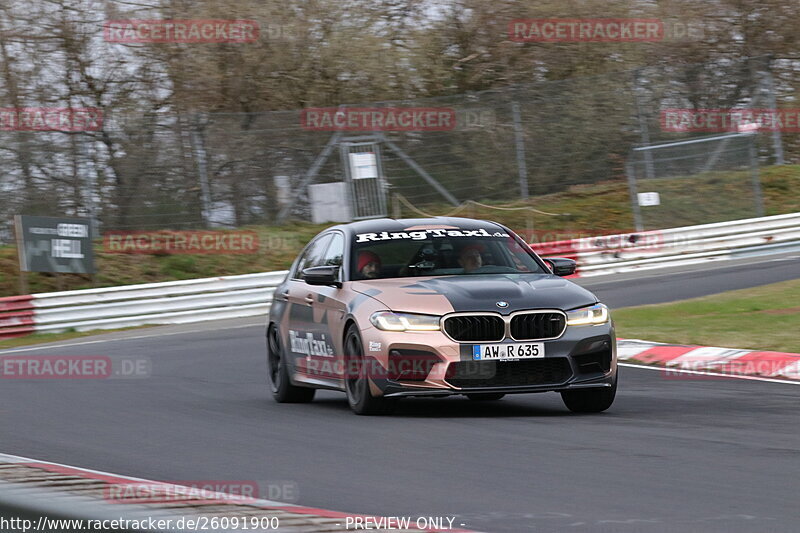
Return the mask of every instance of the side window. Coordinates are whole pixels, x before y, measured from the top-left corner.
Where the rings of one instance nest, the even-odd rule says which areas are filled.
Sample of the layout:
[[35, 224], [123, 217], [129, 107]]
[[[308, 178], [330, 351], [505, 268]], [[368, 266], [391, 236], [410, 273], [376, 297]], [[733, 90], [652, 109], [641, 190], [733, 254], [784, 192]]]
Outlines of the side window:
[[338, 233], [334, 233], [331, 243], [329, 245], [320, 265], [342, 266], [343, 262], [344, 248], [344, 238], [342, 234]]
[[323, 265], [323, 259], [325, 251], [332, 238], [332, 234], [326, 234], [319, 239], [314, 245], [307, 257], [307, 259], [303, 268], [309, 268]]
[[302, 270], [308, 268], [319, 265], [323, 254], [331, 238], [331, 234], [326, 234], [311, 243], [298, 262], [292, 277], [294, 279], [302, 279]]
[[304, 266], [305, 262], [309, 255], [313, 247], [309, 245], [298, 260], [296, 265], [290, 276], [291, 279], [299, 279]]

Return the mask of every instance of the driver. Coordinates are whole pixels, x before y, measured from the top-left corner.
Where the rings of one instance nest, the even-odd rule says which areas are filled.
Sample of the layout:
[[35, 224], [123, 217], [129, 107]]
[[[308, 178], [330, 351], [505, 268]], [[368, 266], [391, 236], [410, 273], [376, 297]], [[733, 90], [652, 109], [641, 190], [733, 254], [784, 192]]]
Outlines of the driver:
[[464, 268], [464, 273], [470, 273], [482, 267], [483, 265], [483, 261], [481, 253], [484, 248], [481, 244], [470, 244], [460, 250], [458, 260], [459, 265]]
[[373, 252], [369, 251], [362, 251], [358, 253], [357, 264], [357, 270], [362, 279], [375, 279], [379, 277], [381, 268], [381, 260], [379, 256]]

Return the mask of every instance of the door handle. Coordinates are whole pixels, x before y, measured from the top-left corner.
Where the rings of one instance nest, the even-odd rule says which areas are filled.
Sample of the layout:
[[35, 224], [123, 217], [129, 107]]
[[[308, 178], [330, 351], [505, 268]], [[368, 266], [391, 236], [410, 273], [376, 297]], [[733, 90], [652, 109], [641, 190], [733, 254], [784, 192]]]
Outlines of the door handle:
[[285, 292], [280, 293], [280, 296], [284, 301], [288, 301], [289, 299], [289, 292], [287, 291], [283, 291]]
[[310, 294], [306, 296], [304, 300], [308, 305], [312, 305], [314, 300], [312, 296]]

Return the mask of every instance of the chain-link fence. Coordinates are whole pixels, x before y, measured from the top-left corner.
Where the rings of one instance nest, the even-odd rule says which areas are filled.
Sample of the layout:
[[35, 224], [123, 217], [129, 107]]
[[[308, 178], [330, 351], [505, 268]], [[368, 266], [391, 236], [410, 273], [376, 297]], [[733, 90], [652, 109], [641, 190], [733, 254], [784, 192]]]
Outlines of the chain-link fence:
[[[310, 219], [308, 184], [346, 181], [340, 144], [354, 140], [379, 143], [382, 175], [390, 191], [398, 193], [415, 205], [454, 204], [467, 200], [506, 202], [565, 190], [574, 185], [613, 181], [624, 183], [631, 147], [694, 138], [698, 133], [666, 131], [661, 121], [663, 108], [777, 107], [781, 103], [765, 57], [737, 62], [690, 65], [670, 65], [560, 80], [457, 96], [367, 104], [371, 108], [427, 108], [451, 110], [456, 120], [452, 128], [433, 131], [326, 131], [307, 127], [300, 111], [248, 113], [193, 113], [182, 115], [138, 115], [121, 110], [108, 110], [101, 130], [84, 132], [0, 131], [0, 192], [0, 238], [10, 239], [10, 221], [14, 214], [95, 216], [99, 229], [131, 229], [227, 227], [281, 222], [289, 218]], [[755, 137], [756, 158], [763, 164], [783, 162], [782, 146], [795, 147], [794, 133], [788, 141], [778, 132], [759, 132]], [[692, 171], [674, 183], [691, 197], [700, 186], [698, 175], [727, 179], [721, 173], [737, 170], [715, 164], [704, 172]], [[739, 144], [730, 142], [725, 148], [699, 143], [697, 149], [706, 151], [700, 160], [717, 157], [718, 164], [739, 156]], [[749, 200], [725, 205], [733, 216], [751, 216], [753, 203]], [[676, 225], [691, 218], [686, 214], [674, 219], [649, 219], [646, 225]], [[697, 223], [716, 220], [715, 214], [703, 210], [690, 219]], [[671, 168], [662, 156], [661, 169]]]
[[634, 148], [628, 160], [627, 170], [633, 211], [637, 231], [726, 221], [765, 215], [759, 175], [754, 133], [730, 133], [730, 134], [706, 136], [689, 140], [652, 144]]

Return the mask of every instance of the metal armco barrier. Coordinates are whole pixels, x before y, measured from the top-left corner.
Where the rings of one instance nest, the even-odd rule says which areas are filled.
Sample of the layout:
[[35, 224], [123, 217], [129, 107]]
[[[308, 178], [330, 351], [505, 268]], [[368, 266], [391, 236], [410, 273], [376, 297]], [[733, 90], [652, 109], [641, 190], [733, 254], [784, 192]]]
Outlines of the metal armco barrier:
[[[155, 324], [175, 324], [253, 316], [266, 316], [274, 289], [286, 277], [287, 271], [243, 275], [40, 294], [0, 298], [0, 338], [20, 336], [36, 332], [58, 332], [70, 329], [81, 331], [118, 328]], [[578, 260], [577, 275], [583, 277], [706, 262], [762, 254], [777, 253], [800, 247], [800, 213], [640, 233], [591, 237], [566, 241], [532, 244], [533, 249], [543, 256], [565, 256]]]
[[33, 303], [32, 305], [33, 296], [29, 295], [0, 298], [0, 338], [6, 338], [25, 335], [33, 333], [34, 318]]
[[275, 287], [286, 277], [287, 271], [273, 272], [201, 279], [60, 292], [0, 298], [0, 338], [8, 338], [38, 332], [59, 332], [71, 329], [82, 331], [119, 328], [155, 324], [177, 324], [231, 318], [266, 315]]
[[578, 262], [577, 276], [584, 277], [700, 263], [761, 254], [778, 253], [800, 248], [800, 213], [789, 214], [719, 223], [636, 233], [590, 237], [554, 242], [531, 244], [532, 248], [545, 257], [559, 256], [570, 257]]

